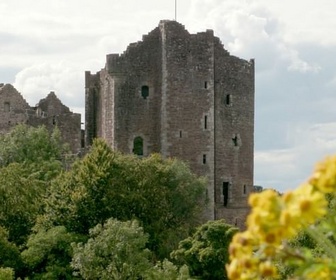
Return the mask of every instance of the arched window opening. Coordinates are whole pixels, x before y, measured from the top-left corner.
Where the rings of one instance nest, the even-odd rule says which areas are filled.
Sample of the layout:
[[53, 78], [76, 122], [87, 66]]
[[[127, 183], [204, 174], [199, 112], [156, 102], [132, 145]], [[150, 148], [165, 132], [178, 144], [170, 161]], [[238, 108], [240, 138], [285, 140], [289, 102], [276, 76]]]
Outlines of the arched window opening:
[[139, 136], [135, 138], [134, 137], [133, 146], [133, 152], [134, 154], [139, 156], [143, 156], [143, 139]]
[[145, 85], [143, 86], [142, 86], [141, 90], [141, 94], [144, 99], [148, 99], [147, 98], [149, 95], [149, 87]]

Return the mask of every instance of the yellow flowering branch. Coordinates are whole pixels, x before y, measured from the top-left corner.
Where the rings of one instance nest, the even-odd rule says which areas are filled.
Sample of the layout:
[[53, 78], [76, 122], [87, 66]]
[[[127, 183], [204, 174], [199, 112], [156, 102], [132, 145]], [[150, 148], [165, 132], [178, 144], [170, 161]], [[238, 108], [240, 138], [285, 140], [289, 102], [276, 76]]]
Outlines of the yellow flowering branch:
[[[250, 195], [249, 200], [251, 212], [247, 220], [247, 230], [236, 234], [231, 243], [229, 249], [231, 262], [227, 267], [228, 276], [230, 280], [241, 279], [276, 279], [280, 277], [277, 267], [277, 261], [290, 265], [294, 261], [297, 269], [291, 274], [291, 279], [336, 279], [336, 250], [335, 245], [322, 230], [318, 222], [328, 214], [328, 202], [325, 195], [332, 195], [336, 193], [336, 155], [318, 164], [314, 173], [310, 180], [297, 188], [280, 196], [274, 190], [268, 190]], [[293, 238], [303, 229], [309, 234], [324, 253], [318, 258], [312, 254], [308, 254], [306, 250], [293, 250], [288, 246], [287, 241]], [[332, 223], [336, 227], [335, 218]]]

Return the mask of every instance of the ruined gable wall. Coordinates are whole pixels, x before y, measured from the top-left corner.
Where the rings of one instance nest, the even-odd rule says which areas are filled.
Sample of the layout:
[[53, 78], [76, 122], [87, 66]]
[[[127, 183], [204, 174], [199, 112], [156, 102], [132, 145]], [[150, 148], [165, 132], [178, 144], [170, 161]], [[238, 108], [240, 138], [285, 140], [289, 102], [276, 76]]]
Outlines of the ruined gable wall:
[[69, 108], [62, 103], [55, 94], [54, 92], [50, 92], [46, 98], [40, 100], [34, 109], [35, 114], [29, 114], [26, 124], [37, 127], [43, 125], [47, 128], [49, 132], [52, 132], [56, 126], [57, 126], [61, 133], [62, 138], [64, 142], [69, 144], [72, 153], [78, 153], [81, 149], [81, 115], [76, 113], [72, 113]]
[[72, 152], [76, 153], [80, 151], [81, 147], [81, 115], [70, 112], [69, 108], [62, 104], [61, 102], [54, 93], [50, 94], [47, 98], [41, 100], [37, 107], [30, 107], [29, 105], [19, 92], [11, 85], [0, 85], [0, 133], [7, 133], [16, 125], [20, 123], [24, 123], [35, 127], [43, 125], [51, 132], [57, 124], [61, 132], [63, 140], [69, 144]]
[[0, 87], [0, 133], [4, 133], [7, 132], [18, 123], [25, 123], [27, 119], [27, 115], [29, 112], [30, 107], [26, 101], [22, 96], [12, 85], [8, 84], [4, 85], [2, 84]]

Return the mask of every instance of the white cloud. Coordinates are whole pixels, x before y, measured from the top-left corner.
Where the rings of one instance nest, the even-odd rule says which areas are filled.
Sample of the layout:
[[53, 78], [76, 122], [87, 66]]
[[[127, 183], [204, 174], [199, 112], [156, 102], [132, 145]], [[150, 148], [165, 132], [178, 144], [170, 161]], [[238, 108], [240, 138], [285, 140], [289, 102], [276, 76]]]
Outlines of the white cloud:
[[197, 0], [193, 2], [193, 8], [189, 16], [190, 25], [195, 24], [194, 19], [198, 17], [198, 22], [197, 26], [201, 26], [213, 29], [216, 33], [223, 41], [225, 46], [232, 54], [246, 58], [255, 58], [257, 63], [258, 71], [268, 71], [277, 64], [281, 63], [286, 65], [286, 69], [290, 71], [307, 72], [318, 72], [320, 67], [301, 58], [299, 53], [295, 46], [285, 40], [287, 31], [286, 25], [279, 20], [271, 9], [272, 5], [261, 5], [261, 1], [238, 1], [234, 0], [220, 1], [213, 0], [207, 1], [207, 14], [201, 15], [205, 12], [201, 9], [203, 1]]
[[336, 126], [336, 121], [330, 123], [306, 124], [302, 124], [293, 128], [290, 135], [288, 137], [288, 141], [291, 141], [293, 145], [287, 149], [276, 149], [265, 151], [255, 151], [255, 167], [257, 180], [256, 184], [269, 188], [269, 187], [284, 191], [295, 188], [298, 184], [302, 183], [310, 177], [317, 162], [328, 156], [336, 153], [336, 140], [335, 136]]
[[47, 63], [35, 64], [29, 67], [25, 68], [16, 75], [14, 86], [19, 90], [30, 105], [35, 105], [40, 99], [45, 98], [49, 91], [55, 91], [56, 95], [61, 99], [64, 104], [70, 107], [80, 105], [84, 107], [84, 73], [74, 65], [72, 65], [64, 61], [60, 61], [59, 63], [51, 64]]

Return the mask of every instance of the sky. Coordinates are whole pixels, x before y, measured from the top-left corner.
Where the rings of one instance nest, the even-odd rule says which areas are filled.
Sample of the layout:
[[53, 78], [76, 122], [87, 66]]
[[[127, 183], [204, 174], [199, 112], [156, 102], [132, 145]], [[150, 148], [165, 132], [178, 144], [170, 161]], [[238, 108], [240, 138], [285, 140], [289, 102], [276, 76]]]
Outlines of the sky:
[[[231, 54], [248, 60], [254, 57], [256, 70], [255, 79], [255, 154], [254, 177], [255, 185], [276, 189], [283, 192], [294, 188], [309, 178], [316, 163], [327, 156], [336, 154], [336, 0], [177, 0], [176, 20], [183, 24], [190, 33], [202, 32], [211, 28]], [[94, 73], [104, 67], [107, 53], [122, 53], [130, 43], [141, 40], [142, 36], [158, 26], [160, 19], [175, 19], [175, 0], [92, 0], [0, 0], [0, 83], [12, 83], [32, 107], [52, 90], [69, 107], [75, 112], [84, 113], [84, 72], [88, 70]]]

